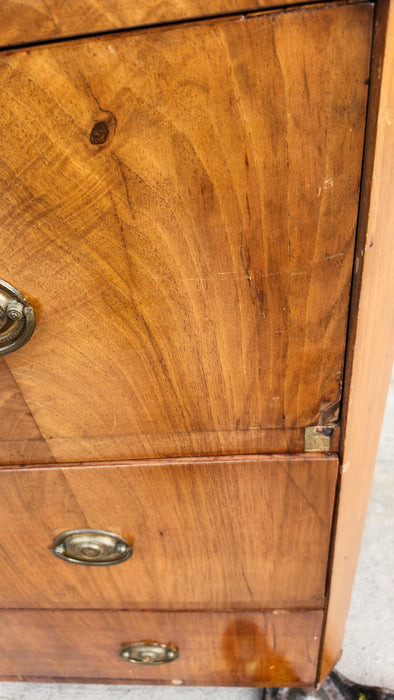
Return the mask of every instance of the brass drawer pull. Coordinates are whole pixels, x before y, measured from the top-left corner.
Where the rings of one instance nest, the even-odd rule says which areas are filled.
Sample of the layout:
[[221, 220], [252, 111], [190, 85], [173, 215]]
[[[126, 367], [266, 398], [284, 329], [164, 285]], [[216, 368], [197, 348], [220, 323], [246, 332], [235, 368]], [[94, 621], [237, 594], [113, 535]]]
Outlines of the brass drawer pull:
[[56, 556], [64, 560], [72, 563], [96, 566], [101, 566], [117, 564], [125, 561], [131, 556], [133, 552], [132, 548], [128, 542], [118, 535], [107, 531], [91, 529], [78, 529], [64, 532], [58, 535], [54, 541], [51, 550]]
[[161, 644], [157, 642], [145, 641], [130, 643], [123, 646], [122, 647], [119, 653], [122, 658], [132, 663], [148, 665], [158, 665], [168, 663], [177, 659], [179, 655], [179, 652], [176, 646], [170, 643], [168, 644]]
[[18, 292], [13, 286], [0, 279], [0, 355], [4, 355], [12, 352], [23, 346], [31, 337], [35, 328], [35, 314], [33, 309], [23, 295]]

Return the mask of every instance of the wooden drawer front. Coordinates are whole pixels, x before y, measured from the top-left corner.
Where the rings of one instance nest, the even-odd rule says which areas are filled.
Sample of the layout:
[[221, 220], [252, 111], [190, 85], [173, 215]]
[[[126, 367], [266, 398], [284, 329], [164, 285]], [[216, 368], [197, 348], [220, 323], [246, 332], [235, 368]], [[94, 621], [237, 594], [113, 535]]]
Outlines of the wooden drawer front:
[[[29, 343], [0, 364], [0, 380], [12, 397], [0, 410], [0, 462], [5, 463], [116, 459], [268, 451], [272, 445], [302, 451], [304, 426], [336, 421], [340, 397], [362, 157], [373, 4], [311, 8], [199, 23], [97, 37], [4, 52], [0, 56], [0, 219], [3, 248], [13, 252], [3, 258], [1, 276], [28, 296], [39, 313], [37, 329]], [[12, 434], [1, 426], [12, 424]]]
[[[2, 552], [2, 572], [0, 580], [0, 607], [142, 608], [175, 609], [257, 609], [277, 607], [322, 607], [324, 600], [326, 569], [337, 468], [337, 458], [318, 458], [314, 459], [261, 457], [245, 459], [197, 460], [187, 463], [153, 461], [125, 466], [51, 468], [24, 470], [1, 470], [0, 475], [2, 502], [0, 521], [0, 544]], [[95, 567], [78, 565], [58, 559], [50, 550], [54, 537], [62, 532], [80, 528], [95, 528], [117, 533], [133, 544], [134, 552], [129, 560], [115, 566]]]
[[[316, 611], [291, 613], [283, 611], [244, 613], [177, 613], [86, 611], [81, 612], [53, 611], [2, 611], [0, 615], [0, 677], [17, 676], [20, 681], [25, 677], [64, 678], [134, 682], [211, 685], [310, 685], [314, 682], [323, 613]], [[119, 651], [123, 643], [147, 640], [177, 645], [179, 652], [178, 659], [165, 665], [151, 666], [132, 664], [119, 657]]]

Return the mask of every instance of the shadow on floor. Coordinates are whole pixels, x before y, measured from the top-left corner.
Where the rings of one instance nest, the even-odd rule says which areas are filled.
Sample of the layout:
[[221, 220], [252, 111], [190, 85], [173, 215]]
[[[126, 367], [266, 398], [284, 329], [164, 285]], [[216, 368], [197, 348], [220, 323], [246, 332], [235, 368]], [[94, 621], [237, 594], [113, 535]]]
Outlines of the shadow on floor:
[[302, 698], [316, 698], [322, 700], [394, 700], [394, 691], [385, 689], [355, 684], [343, 676], [337, 671], [333, 671], [328, 677], [318, 690], [308, 689], [284, 688], [268, 688], [263, 690], [262, 700], [302, 700]]

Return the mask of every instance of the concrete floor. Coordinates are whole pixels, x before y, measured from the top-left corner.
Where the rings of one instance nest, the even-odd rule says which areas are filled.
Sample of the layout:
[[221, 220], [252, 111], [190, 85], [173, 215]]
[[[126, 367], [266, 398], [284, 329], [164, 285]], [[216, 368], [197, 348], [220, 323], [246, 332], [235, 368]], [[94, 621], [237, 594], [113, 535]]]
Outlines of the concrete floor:
[[[356, 682], [394, 689], [394, 511], [393, 507], [394, 487], [394, 379], [393, 375], [387, 404], [367, 522], [346, 632], [343, 655], [337, 667], [341, 673]], [[129, 698], [135, 700], [258, 700], [261, 696], [261, 690], [236, 688], [190, 688], [53, 684], [0, 683], [0, 700], [125, 700]]]

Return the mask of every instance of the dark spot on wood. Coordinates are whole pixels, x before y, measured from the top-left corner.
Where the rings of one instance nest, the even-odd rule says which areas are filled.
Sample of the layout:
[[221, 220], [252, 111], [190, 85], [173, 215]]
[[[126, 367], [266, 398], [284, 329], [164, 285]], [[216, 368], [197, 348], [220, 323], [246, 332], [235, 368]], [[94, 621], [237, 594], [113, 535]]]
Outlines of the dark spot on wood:
[[370, 82], [369, 78], [367, 78], [364, 83], [364, 85], [367, 85], [368, 86]]
[[[332, 403], [321, 407], [321, 409], [318, 423], [321, 426], [325, 426], [336, 423], [339, 419], [339, 416], [341, 404], [341, 398]], [[340, 398], [341, 396], [342, 383], [340, 380], [338, 383], [338, 392]]]
[[104, 143], [107, 139], [109, 134], [109, 130], [107, 124], [104, 122], [97, 122], [94, 126], [91, 132], [90, 137], [90, 142], [94, 145], [100, 145]]
[[374, 243], [374, 241], [373, 241], [369, 244], [369, 248], [373, 247]]

